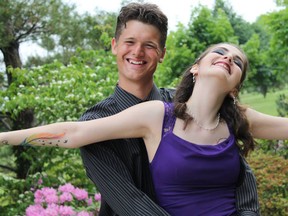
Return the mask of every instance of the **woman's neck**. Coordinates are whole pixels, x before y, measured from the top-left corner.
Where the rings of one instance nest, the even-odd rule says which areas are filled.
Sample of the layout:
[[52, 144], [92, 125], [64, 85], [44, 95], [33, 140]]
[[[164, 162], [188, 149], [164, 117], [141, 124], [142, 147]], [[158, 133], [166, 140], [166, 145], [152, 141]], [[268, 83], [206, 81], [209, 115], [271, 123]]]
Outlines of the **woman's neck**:
[[214, 91], [211, 92], [211, 89], [204, 88], [202, 89], [198, 88], [198, 89], [195, 88], [191, 96], [187, 102], [186, 103], [187, 107], [187, 111], [195, 120], [198, 124], [206, 128], [213, 128], [215, 124], [219, 121], [219, 110], [224, 99], [224, 97], [219, 94], [219, 95]]

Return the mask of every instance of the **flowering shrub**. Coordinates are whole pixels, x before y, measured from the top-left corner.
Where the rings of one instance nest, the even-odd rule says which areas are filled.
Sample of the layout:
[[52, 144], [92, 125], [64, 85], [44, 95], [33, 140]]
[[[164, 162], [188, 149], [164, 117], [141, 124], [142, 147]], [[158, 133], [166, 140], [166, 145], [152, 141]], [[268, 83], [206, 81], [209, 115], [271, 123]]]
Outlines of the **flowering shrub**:
[[248, 157], [248, 162], [253, 170], [257, 180], [258, 193], [261, 211], [261, 215], [265, 216], [267, 215], [280, 216], [287, 215], [288, 209], [288, 160], [276, 154], [268, 153], [264, 153], [259, 149], [253, 153]]
[[44, 187], [35, 191], [34, 196], [34, 204], [29, 206], [26, 210], [26, 216], [92, 216], [96, 215], [100, 204], [101, 199], [101, 195], [97, 192], [93, 197], [89, 196], [87, 191], [83, 189], [75, 187], [72, 184], [68, 183], [67, 184], [59, 186], [58, 189]]

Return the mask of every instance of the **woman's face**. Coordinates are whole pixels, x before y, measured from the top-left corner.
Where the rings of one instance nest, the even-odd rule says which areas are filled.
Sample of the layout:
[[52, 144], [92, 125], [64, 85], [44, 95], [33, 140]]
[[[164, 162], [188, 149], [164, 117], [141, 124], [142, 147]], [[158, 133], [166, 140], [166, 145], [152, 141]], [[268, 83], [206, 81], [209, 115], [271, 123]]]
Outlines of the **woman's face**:
[[229, 92], [233, 89], [238, 87], [241, 81], [242, 76], [245, 69], [246, 71], [247, 63], [246, 56], [237, 48], [231, 45], [227, 44], [221, 44], [210, 47], [207, 52], [201, 59], [198, 64], [198, 78], [205, 77], [216, 77], [221, 82], [221, 86], [225, 87], [225, 91]]

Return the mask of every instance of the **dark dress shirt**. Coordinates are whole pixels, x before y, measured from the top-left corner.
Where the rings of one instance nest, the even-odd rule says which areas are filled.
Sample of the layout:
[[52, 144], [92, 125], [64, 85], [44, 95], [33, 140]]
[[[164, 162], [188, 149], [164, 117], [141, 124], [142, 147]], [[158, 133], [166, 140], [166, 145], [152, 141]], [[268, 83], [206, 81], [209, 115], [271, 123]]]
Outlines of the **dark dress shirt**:
[[[142, 139], [118, 139], [90, 145], [80, 148], [81, 155], [86, 171], [87, 175], [93, 182], [101, 194], [102, 199], [99, 216], [114, 216], [118, 215], [123, 216], [160, 216], [170, 215], [155, 203], [155, 194], [149, 167], [149, 162], [145, 145]], [[79, 120], [84, 121], [106, 117], [120, 112], [132, 106], [145, 101], [156, 100], [171, 102], [173, 97], [174, 90], [158, 88], [154, 85], [152, 90], [146, 100], [142, 100], [129, 93], [122, 89], [117, 84], [114, 94], [100, 102], [86, 111]], [[239, 188], [236, 192], [237, 196], [237, 210], [243, 213], [239, 215], [255, 216], [259, 208], [258, 203], [255, 178], [246, 162], [243, 163], [248, 171], [243, 171], [241, 183]]]

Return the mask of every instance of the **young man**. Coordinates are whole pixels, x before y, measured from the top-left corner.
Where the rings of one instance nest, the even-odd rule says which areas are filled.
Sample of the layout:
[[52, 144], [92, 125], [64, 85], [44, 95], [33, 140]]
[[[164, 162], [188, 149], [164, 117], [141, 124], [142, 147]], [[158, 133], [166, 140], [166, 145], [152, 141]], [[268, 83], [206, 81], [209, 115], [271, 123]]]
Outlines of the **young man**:
[[[112, 51], [116, 58], [118, 67], [119, 81], [116, 86], [114, 94], [87, 110], [83, 115], [80, 120], [88, 120], [106, 117], [117, 113], [129, 107], [148, 100], [156, 100], [171, 101], [173, 96], [174, 90], [160, 89], [156, 87], [153, 80], [153, 76], [158, 64], [162, 62], [165, 54], [165, 45], [167, 34], [168, 22], [167, 18], [159, 9], [155, 4], [149, 4], [131, 3], [121, 9], [117, 22], [115, 36], [112, 40]], [[100, 216], [123, 215], [134, 215], [144, 216], [169, 215], [164, 210], [155, 203], [155, 197], [152, 180], [149, 169], [149, 163], [146, 150], [142, 139], [127, 139], [123, 140], [114, 140], [103, 143], [93, 144], [81, 148], [81, 154], [88, 176], [93, 182], [102, 195], [102, 201], [100, 211]], [[255, 179], [248, 165], [246, 172], [242, 175], [244, 182], [236, 191], [238, 211], [244, 213], [240, 215], [257, 215], [258, 208], [258, 202], [256, 188]]]

